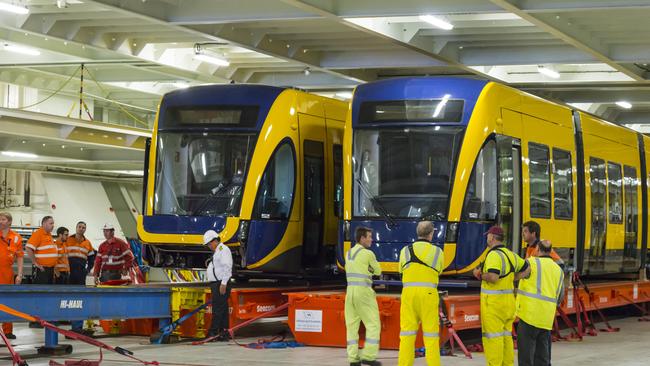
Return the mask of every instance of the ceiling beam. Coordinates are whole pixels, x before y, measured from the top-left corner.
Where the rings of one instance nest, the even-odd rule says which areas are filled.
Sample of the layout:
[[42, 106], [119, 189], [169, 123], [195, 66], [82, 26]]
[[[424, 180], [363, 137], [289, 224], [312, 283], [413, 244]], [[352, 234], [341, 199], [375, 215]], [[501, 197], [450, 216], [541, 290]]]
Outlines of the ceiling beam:
[[570, 27], [563, 18], [557, 19], [554, 15], [544, 14], [533, 15], [527, 12], [517, 5], [519, 2], [515, 0], [490, 0], [491, 2], [516, 15], [524, 19], [564, 41], [568, 44], [585, 53], [638, 81], [646, 81], [642, 71], [630, 69], [614, 61], [609, 55], [609, 50], [597, 39], [592, 38], [589, 33], [581, 30], [577, 27]]

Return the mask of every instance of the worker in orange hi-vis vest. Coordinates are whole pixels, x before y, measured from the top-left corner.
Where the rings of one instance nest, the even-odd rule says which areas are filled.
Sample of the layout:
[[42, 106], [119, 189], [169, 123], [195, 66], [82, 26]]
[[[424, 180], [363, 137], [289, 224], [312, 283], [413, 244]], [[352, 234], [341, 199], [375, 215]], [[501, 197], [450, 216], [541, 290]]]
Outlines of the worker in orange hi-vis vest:
[[[12, 216], [7, 212], [0, 212], [0, 284], [6, 285], [9, 284], [21, 284], [23, 273], [23, 264], [24, 258], [22, 240], [21, 236], [10, 229], [12, 221]], [[17, 339], [13, 332], [13, 328], [12, 323], [3, 323], [2, 326], [3, 331], [8, 339]], [[12, 266], [17, 262], [17, 272], [15, 277]]]
[[52, 216], [44, 216], [41, 222], [41, 227], [35, 231], [28, 240], [26, 246], [27, 252], [33, 263], [32, 283], [37, 284], [53, 284], [54, 278], [54, 269], [58, 261], [58, 249], [51, 234], [54, 227], [54, 221]]
[[68, 237], [66, 244], [66, 246], [70, 268], [70, 274], [69, 283], [72, 285], [86, 285], [86, 274], [90, 273], [94, 265], [95, 255], [95, 251], [90, 242], [85, 236], [87, 226], [85, 222], [79, 221], [76, 226], [76, 233]]
[[68, 255], [66, 242], [67, 242], [69, 231], [66, 227], [59, 227], [57, 230], [57, 238], [55, 242], [57, 246], [58, 254], [58, 260], [54, 272], [54, 283], [57, 284], [67, 285], [69, 281], [70, 268], [68, 260]]

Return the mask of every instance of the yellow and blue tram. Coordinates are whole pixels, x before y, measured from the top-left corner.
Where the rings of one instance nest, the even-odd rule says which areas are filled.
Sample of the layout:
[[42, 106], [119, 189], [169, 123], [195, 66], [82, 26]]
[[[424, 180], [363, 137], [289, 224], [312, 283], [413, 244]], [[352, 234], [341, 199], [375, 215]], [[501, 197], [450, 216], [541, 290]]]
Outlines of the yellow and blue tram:
[[648, 137], [571, 108], [553, 103], [495, 82], [460, 77], [391, 78], [358, 86], [354, 93], [345, 133], [344, 156], [344, 212], [339, 231], [338, 264], [342, 265], [356, 226], [367, 226], [374, 230], [373, 249], [385, 273], [397, 272], [399, 250], [415, 239], [415, 226], [421, 219], [435, 222], [434, 243], [445, 249], [445, 274], [467, 274], [483, 260], [486, 250], [485, 230], [493, 224], [503, 225], [507, 236], [505, 242], [515, 252], [524, 253], [521, 232], [522, 222], [534, 220], [541, 224], [541, 237], [552, 241], [554, 247], [567, 263], [583, 274], [602, 275], [636, 272], [645, 265], [648, 229]]
[[183, 268], [203, 267], [209, 252], [202, 244], [202, 234], [210, 228], [220, 233], [222, 241], [231, 247], [240, 269], [270, 273], [320, 273], [334, 268], [340, 206], [342, 202], [342, 139], [348, 105], [343, 102], [310, 94], [293, 89], [256, 85], [209, 85], [175, 91], [163, 96], [147, 155], [145, 181], [144, 210], [137, 222], [139, 236], [145, 244], [144, 255], [150, 265]]

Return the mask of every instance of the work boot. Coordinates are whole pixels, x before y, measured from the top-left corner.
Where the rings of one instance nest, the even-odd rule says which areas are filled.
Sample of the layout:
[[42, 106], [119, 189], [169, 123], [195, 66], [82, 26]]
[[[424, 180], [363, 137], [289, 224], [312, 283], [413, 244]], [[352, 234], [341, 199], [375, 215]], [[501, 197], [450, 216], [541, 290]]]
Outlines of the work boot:
[[363, 365], [377, 366], [381, 366], [382, 365], [381, 362], [374, 360], [362, 360], [361, 363]]
[[6, 333], [5, 335], [7, 339], [11, 339], [13, 340], [17, 338], [13, 333]]

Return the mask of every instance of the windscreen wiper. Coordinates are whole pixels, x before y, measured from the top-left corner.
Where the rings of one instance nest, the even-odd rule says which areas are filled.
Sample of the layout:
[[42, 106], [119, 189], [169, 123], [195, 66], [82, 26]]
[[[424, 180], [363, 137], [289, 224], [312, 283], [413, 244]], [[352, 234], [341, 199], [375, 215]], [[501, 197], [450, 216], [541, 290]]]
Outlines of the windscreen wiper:
[[215, 199], [220, 197], [219, 194], [225, 191], [229, 186], [230, 188], [230, 182], [218, 187], [215, 191], [211, 191], [209, 195], [204, 199], [192, 213], [193, 214], [190, 215], [195, 216], [199, 213], [210, 203]]
[[394, 227], [398, 225], [395, 220], [390, 215], [388, 211], [378, 198], [370, 193], [368, 189], [358, 177], [356, 180], [364, 194], [369, 198], [372, 204], [374, 209], [385, 219], [390, 227]]

